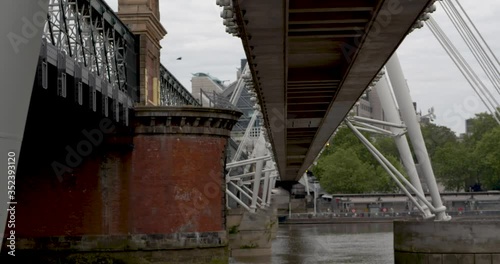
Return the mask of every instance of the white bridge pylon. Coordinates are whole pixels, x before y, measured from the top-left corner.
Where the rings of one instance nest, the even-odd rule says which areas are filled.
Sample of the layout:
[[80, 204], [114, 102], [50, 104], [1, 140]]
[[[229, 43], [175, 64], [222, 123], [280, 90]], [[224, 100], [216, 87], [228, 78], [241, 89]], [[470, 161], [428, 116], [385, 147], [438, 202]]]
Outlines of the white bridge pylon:
[[[253, 114], [242, 139], [235, 154], [230, 163], [226, 164], [227, 173], [225, 177], [226, 183], [226, 206], [229, 210], [229, 197], [233, 200], [240, 206], [253, 213], [259, 208], [266, 208], [270, 206], [271, 202], [271, 193], [279, 176], [277, 170], [266, 129], [262, 125], [260, 134], [254, 145], [254, 149], [248, 159], [244, 160], [239, 160], [245, 145], [250, 137], [250, 133], [254, 127], [257, 119], [260, 115], [260, 105], [258, 104], [249, 68], [247, 64], [237, 82], [235, 90], [229, 100], [235, 107], [241, 95], [242, 89], [247, 88], [249, 94], [253, 97], [249, 99], [255, 103]], [[237, 167], [243, 167], [242, 173], [235, 175], [230, 174]]]
[[[387, 121], [377, 120], [353, 116], [346, 119], [345, 123], [387, 172], [400, 188], [420, 211], [424, 219], [433, 218], [437, 221], [448, 221], [452, 218], [446, 214], [446, 208], [443, 204], [431, 164], [411, 97], [396, 52], [387, 63], [385, 69], [380, 72], [374, 88], [378, 95]], [[401, 160], [410, 178], [410, 182], [381, 154], [359, 130], [386, 135], [393, 137], [399, 152]], [[422, 169], [422, 173], [429, 189], [431, 202], [426, 199], [409, 146], [406, 133], [410, 139], [417, 159]], [[375, 126], [375, 125], [388, 126], [389, 130]]]
[[[250, 166], [254, 168], [253, 172], [246, 172], [236, 175], [226, 175], [226, 200], [231, 197], [236, 203], [250, 212], [256, 212], [256, 208], [266, 208], [270, 206], [271, 202], [271, 192], [275, 185], [278, 176], [275, 163], [270, 148], [270, 143], [266, 142], [263, 129], [260, 136], [256, 142], [252, 156], [247, 160], [231, 162], [226, 165], [226, 168], [233, 168], [245, 166]], [[225, 205], [229, 208], [228, 204]]]

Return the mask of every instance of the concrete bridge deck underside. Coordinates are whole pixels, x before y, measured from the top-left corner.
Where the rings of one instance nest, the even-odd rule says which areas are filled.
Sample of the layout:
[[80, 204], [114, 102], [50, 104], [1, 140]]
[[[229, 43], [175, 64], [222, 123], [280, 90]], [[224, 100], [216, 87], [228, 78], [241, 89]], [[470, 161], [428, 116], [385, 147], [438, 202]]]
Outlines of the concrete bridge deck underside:
[[428, 0], [366, 0], [332, 1], [321, 0], [313, 1], [289, 0], [276, 1], [258, 0], [239, 0], [234, 2], [240, 34], [253, 76], [262, 110], [269, 132], [280, 174], [281, 180], [297, 180], [312, 163], [332, 134], [379, 71], [401, 43], [421, 14], [434, 1]]

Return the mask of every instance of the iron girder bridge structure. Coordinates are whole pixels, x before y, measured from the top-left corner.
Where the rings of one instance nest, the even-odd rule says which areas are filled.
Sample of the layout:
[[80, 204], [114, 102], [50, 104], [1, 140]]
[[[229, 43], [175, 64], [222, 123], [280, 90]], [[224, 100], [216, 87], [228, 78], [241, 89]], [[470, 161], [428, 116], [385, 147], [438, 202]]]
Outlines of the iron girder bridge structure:
[[[138, 85], [139, 81], [138, 60], [139, 40], [103, 0], [50, 0], [39, 60], [37, 81], [42, 88], [48, 89], [49, 76], [57, 76], [57, 95], [73, 101], [77, 104], [99, 113], [106, 117], [111, 116], [114, 121], [128, 125], [129, 111], [138, 102], [139, 92]], [[172, 106], [191, 105], [199, 105], [199, 103], [165, 67], [160, 65], [160, 96], [162, 105]]]

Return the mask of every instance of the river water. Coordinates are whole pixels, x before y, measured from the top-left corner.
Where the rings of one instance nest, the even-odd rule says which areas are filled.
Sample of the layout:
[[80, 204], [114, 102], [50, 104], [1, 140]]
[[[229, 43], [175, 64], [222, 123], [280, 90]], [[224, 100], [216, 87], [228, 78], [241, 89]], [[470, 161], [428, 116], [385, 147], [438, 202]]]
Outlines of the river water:
[[272, 245], [272, 255], [264, 257], [250, 257], [231, 259], [230, 263], [241, 264], [245, 263], [258, 264], [256, 263], [291, 264], [336, 263], [341, 264], [345, 263], [384, 264], [394, 263], [392, 223], [355, 223], [353, 224], [325, 224], [303, 225], [281, 225], [278, 230], [277, 236]]

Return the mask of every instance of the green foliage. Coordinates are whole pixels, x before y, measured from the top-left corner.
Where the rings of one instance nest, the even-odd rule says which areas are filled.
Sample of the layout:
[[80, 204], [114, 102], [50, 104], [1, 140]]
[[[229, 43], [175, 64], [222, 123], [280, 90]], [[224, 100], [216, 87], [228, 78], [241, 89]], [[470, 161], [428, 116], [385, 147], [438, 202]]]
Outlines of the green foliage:
[[497, 125], [495, 128], [484, 134], [477, 144], [475, 148], [474, 154], [477, 159], [478, 170], [480, 174], [482, 181], [483, 186], [488, 189], [495, 190], [500, 190], [500, 126]]
[[468, 186], [474, 184], [475, 180], [475, 166], [473, 153], [469, 151], [467, 147], [464, 143], [456, 142], [448, 142], [443, 146], [438, 147], [433, 158], [433, 164], [434, 172], [438, 180], [449, 190], [457, 191], [464, 190], [468, 190]]
[[239, 225], [234, 225], [236, 226], [231, 226], [228, 231], [229, 234], [235, 234], [239, 233]]
[[255, 243], [251, 243], [249, 244], [240, 246], [240, 249], [251, 249], [256, 248], [259, 246]]
[[[369, 152], [348, 128], [340, 128], [330, 144], [330, 145], [322, 154], [318, 161], [317, 165], [313, 167], [313, 172], [319, 180], [322, 187], [326, 191], [330, 193], [363, 193], [386, 192], [397, 192], [397, 187], [394, 182], [383, 168], [378, 163]], [[402, 167], [398, 160], [394, 156], [388, 155], [388, 160], [401, 172], [403, 172]]]
[[[471, 186], [479, 186], [484, 190], [500, 190], [500, 127], [492, 115], [481, 113], [471, 120], [470, 134], [459, 140], [454, 132], [447, 127], [430, 124], [423, 125], [421, 129], [436, 177], [449, 191], [468, 191]], [[329, 193], [354, 193], [397, 192], [398, 188], [395, 183], [364, 146], [349, 129], [344, 127], [339, 129], [334, 137], [329, 143], [318, 160], [317, 165], [312, 168], [313, 173], [319, 180], [322, 187]], [[380, 136], [369, 137], [365, 135], [404, 176], [404, 169], [398, 159], [399, 153], [392, 138]]]
[[380, 152], [384, 154], [385, 155], [389, 155], [395, 157], [399, 157], [399, 153], [395, 142], [393, 138], [385, 136], [376, 136], [378, 137], [374, 137], [374, 144]]
[[470, 129], [462, 142], [445, 141], [437, 144], [435, 151], [431, 157], [435, 173], [440, 182], [445, 186], [447, 190], [459, 191], [463, 190], [468, 191], [471, 186], [480, 186], [482, 190], [500, 190], [500, 128], [493, 116], [486, 113], [475, 114], [477, 116], [471, 120]]
[[324, 157], [318, 161], [318, 167], [322, 167], [324, 173], [321, 177], [320, 182], [321, 186], [329, 193], [368, 193], [371, 187], [366, 180], [370, 178], [370, 174], [369, 165], [361, 161], [356, 154], [353, 149], [344, 149], [339, 147], [335, 152]]
[[[395, 193], [399, 192], [399, 188], [396, 183], [382, 166], [377, 164], [373, 167], [375, 167], [374, 174], [375, 172], [374, 179], [377, 179], [374, 183], [374, 191], [382, 193]], [[391, 164], [396, 167], [399, 172], [408, 179], [406, 172], [403, 166], [399, 160], [395, 156], [389, 155], [384, 154]]]
[[466, 143], [473, 147], [482, 139], [484, 135], [493, 129], [493, 128], [498, 127], [498, 123], [497, 123], [492, 115], [485, 113], [476, 114], [476, 117], [472, 119], [469, 134], [466, 138]]
[[443, 126], [439, 126], [434, 124], [424, 124], [421, 128], [422, 133], [426, 146], [429, 156], [432, 157], [439, 146], [443, 146], [448, 143], [453, 143], [457, 142], [457, 138], [455, 134], [452, 130], [447, 127]]

